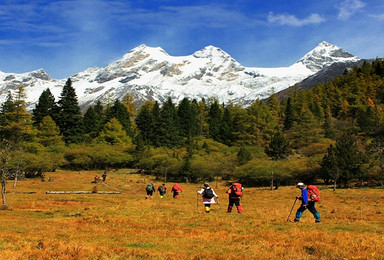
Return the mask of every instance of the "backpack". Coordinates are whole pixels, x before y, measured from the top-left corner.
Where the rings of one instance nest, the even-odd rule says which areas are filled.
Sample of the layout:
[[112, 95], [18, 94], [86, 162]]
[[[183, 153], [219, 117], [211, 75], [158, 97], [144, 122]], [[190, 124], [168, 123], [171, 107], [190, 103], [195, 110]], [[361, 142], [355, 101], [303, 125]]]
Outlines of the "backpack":
[[242, 196], [243, 195], [242, 188], [242, 184], [240, 183], [233, 183], [230, 188], [231, 192], [230, 194], [238, 196]]
[[210, 188], [206, 188], [208, 189], [204, 189], [203, 197], [207, 199], [212, 199], [214, 197], [213, 190]]
[[308, 195], [308, 199], [309, 201], [313, 201], [317, 202], [320, 201], [320, 193], [318, 188], [314, 185], [308, 185], [307, 187]]
[[153, 189], [152, 186], [153, 188], [152, 184], [148, 184], [146, 188], [146, 191], [153, 191]]

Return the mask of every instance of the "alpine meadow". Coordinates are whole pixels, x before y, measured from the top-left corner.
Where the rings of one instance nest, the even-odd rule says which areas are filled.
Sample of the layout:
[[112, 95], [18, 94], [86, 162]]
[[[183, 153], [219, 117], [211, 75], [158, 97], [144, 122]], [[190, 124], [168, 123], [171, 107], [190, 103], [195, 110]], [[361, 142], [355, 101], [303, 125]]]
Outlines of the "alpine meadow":
[[[371, 61], [365, 61], [331, 80], [304, 90], [295, 85], [284, 94], [276, 93], [264, 100], [257, 100], [246, 106], [233, 103], [225, 104], [214, 98], [190, 99], [184, 98], [176, 104], [170, 96], [162, 102], [148, 101], [139, 104], [128, 94], [120, 99], [100, 101], [86, 108], [79, 106], [72, 78], [67, 80], [57, 101], [49, 88], [44, 90], [32, 111], [27, 110], [25, 89], [21, 84], [1, 105], [0, 118], [2, 209], [0, 227], [0, 259], [135, 259], [139, 258], [174, 259], [384, 259], [384, 194], [384, 60], [378, 58]], [[300, 222], [292, 223], [299, 204], [296, 199], [300, 192], [295, 186], [297, 182], [319, 186], [321, 200], [316, 205], [322, 221], [316, 224], [310, 211], [304, 211]], [[244, 188], [240, 202], [243, 208], [242, 215], [235, 212], [227, 213], [229, 185], [240, 182]], [[218, 203], [214, 203], [209, 214], [204, 213], [202, 198], [197, 192], [207, 181], [219, 196]], [[146, 185], [153, 182], [156, 188], [163, 183], [169, 188], [163, 198], [155, 191], [152, 198], [146, 196]], [[170, 189], [174, 183], [179, 183], [183, 190], [178, 198], [172, 198]]]

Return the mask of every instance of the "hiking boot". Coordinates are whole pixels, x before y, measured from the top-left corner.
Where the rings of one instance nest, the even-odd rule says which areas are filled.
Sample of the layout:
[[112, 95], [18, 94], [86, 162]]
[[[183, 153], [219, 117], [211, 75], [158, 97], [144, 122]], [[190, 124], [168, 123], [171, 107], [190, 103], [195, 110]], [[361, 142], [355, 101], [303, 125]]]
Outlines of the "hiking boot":
[[316, 223], [320, 223], [322, 221], [320, 219], [316, 219], [315, 222]]
[[293, 222], [300, 222], [300, 219], [295, 218]]

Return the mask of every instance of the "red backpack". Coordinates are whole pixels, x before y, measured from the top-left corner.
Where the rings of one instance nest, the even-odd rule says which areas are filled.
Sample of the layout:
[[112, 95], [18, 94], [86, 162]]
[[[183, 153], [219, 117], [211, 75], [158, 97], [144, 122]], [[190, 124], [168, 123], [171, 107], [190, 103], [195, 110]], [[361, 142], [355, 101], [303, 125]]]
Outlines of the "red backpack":
[[231, 187], [230, 188], [230, 194], [238, 196], [242, 196], [243, 195], [242, 188], [242, 184], [240, 183], [232, 183]]
[[320, 193], [318, 188], [316, 187], [318, 186], [312, 185], [308, 185], [306, 189], [307, 189], [308, 193], [308, 201], [313, 201], [317, 202], [320, 201]]

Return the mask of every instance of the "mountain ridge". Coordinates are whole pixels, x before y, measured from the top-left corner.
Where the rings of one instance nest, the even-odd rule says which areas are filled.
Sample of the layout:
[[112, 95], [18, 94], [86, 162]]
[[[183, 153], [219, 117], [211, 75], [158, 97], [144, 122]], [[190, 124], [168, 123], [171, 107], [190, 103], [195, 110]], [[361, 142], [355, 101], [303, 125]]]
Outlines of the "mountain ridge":
[[[347, 63], [361, 60], [336, 46], [322, 41], [313, 49], [289, 67], [271, 68], [245, 67], [220, 48], [210, 45], [187, 56], [172, 56], [160, 47], [150, 47], [144, 44], [137, 46], [117, 60], [101, 68], [97, 67], [92, 67], [76, 74], [71, 77], [81, 107], [86, 108], [99, 100], [107, 102], [116, 98], [120, 99], [128, 92], [138, 104], [151, 100], [162, 102], [168, 97], [172, 98], [174, 102], [178, 102], [185, 97], [197, 99], [215, 97], [221, 102], [227, 102], [237, 103], [245, 106], [251, 104], [254, 100], [266, 98], [273, 93], [281, 91], [304, 80], [335, 63]], [[42, 68], [34, 71], [20, 74], [0, 72], [0, 102], [4, 101], [8, 92], [14, 92], [18, 85], [24, 85], [26, 90], [28, 111], [33, 109], [42, 91], [49, 87], [57, 101], [66, 79], [52, 79]]]

